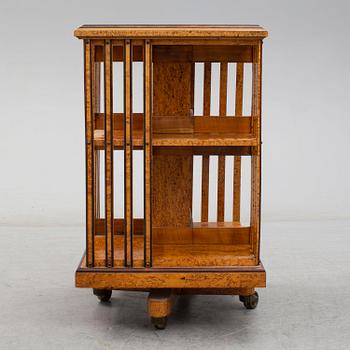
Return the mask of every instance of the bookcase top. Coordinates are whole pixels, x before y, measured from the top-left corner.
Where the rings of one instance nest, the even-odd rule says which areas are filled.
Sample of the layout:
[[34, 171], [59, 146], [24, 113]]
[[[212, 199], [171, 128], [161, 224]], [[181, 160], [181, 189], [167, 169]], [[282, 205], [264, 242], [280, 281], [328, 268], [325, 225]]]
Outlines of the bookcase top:
[[264, 28], [258, 25], [195, 25], [191, 24], [175, 25], [155, 25], [157, 24], [149, 25], [142, 24], [132, 25], [106, 25], [84, 25], [78, 28], [74, 31], [74, 35], [78, 38], [82, 39], [89, 38], [176, 38], [198, 38], [203, 39], [228, 38], [243, 38], [262, 39], [267, 37], [268, 33]]

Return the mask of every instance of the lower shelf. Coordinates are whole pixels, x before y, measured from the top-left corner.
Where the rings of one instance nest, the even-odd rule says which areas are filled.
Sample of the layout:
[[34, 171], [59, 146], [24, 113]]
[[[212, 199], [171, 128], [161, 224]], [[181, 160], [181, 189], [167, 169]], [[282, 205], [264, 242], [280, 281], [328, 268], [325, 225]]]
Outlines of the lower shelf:
[[216, 268], [211, 267], [205, 268], [120, 268], [86, 268], [85, 254], [76, 272], [75, 281], [76, 287], [84, 288], [113, 289], [136, 289], [159, 288], [190, 288], [209, 289], [250, 288], [262, 288], [266, 287], [266, 275], [264, 267], [261, 263], [255, 266]]
[[[240, 266], [254, 266], [256, 263], [255, 257], [252, 253], [250, 244], [200, 244], [190, 243], [188, 244], [153, 244], [152, 249], [153, 267], [167, 267], [171, 268], [182, 267], [217, 267]], [[133, 248], [133, 267], [138, 268], [144, 267], [144, 241], [143, 236], [139, 235], [134, 237]], [[114, 235], [114, 267], [124, 267], [124, 237], [120, 235]], [[95, 267], [105, 267], [105, 240], [104, 236], [95, 236]]]

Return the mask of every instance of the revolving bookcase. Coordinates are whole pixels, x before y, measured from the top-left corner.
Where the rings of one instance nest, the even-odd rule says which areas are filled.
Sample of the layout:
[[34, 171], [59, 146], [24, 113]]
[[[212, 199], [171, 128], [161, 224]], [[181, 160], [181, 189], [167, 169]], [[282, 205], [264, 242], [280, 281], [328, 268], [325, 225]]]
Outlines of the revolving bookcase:
[[[182, 294], [224, 294], [237, 295], [247, 309], [254, 309], [259, 301], [255, 288], [266, 286], [265, 271], [259, 257], [260, 239], [261, 163], [261, 99], [262, 41], [268, 34], [261, 26], [211, 25], [205, 26], [195, 25], [85, 25], [75, 31], [75, 36], [83, 40], [84, 61], [86, 182], [86, 251], [76, 272], [76, 287], [91, 288], [103, 303], [109, 300], [113, 290], [149, 291], [148, 312], [156, 328], [164, 328], [175, 296]], [[241, 222], [241, 206], [242, 160], [250, 159], [249, 223], [245, 225]], [[143, 190], [135, 190], [135, 152], [142, 152]], [[250, 86], [249, 110], [244, 114], [246, 83]], [[142, 110], [135, 111], [134, 98], [142, 97]], [[142, 206], [143, 217], [134, 216], [136, 205]], [[134, 74], [141, 71], [142, 84], [136, 84]], [[199, 186], [199, 198], [194, 199], [194, 186]], [[230, 100], [234, 101], [232, 113], [228, 113]], [[196, 218], [194, 207], [198, 202], [200, 207]], [[195, 173], [193, 164], [199, 160], [200, 165]], [[117, 208], [122, 207], [122, 215], [117, 215]], [[118, 170], [123, 176], [115, 175]]]

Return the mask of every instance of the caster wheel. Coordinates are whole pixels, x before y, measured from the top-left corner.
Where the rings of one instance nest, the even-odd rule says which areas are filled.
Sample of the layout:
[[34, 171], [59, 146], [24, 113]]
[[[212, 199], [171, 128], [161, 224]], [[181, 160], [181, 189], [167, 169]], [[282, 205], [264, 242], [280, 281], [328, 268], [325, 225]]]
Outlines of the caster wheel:
[[110, 299], [112, 294], [112, 290], [102, 289], [93, 289], [93, 294], [96, 295], [101, 302], [108, 302]]
[[246, 309], [254, 309], [257, 307], [259, 300], [259, 296], [257, 292], [254, 292], [254, 294], [247, 296], [239, 296], [239, 300], [243, 303]]
[[162, 330], [166, 328], [167, 322], [167, 318], [166, 316], [164, 317], [155, 318], [157, 317], [151, 317], [152, 324], [153, 324], [156, 329]]

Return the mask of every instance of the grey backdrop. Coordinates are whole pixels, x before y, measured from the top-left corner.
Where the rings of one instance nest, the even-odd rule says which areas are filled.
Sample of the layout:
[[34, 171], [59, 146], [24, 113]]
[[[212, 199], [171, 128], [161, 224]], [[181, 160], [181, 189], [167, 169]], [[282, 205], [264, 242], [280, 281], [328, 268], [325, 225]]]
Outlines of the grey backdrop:
[[1, 108], [0, 149], [1, 158], [0, 189], [0, 224], [26, 225], [71, 224], [80, 225], [84, 219], [84, 180], [83, 68], [82, 43], [73, 37], [73, 29], [85, 23], [254, 23], [263, 25], [270, 33], [264, 44], [263, 95], [263, 220], [349, 218], [350, 195], [349, 136], [350, 125], [349, 104], [350, 59], [349, 36], [349, 3], [345, 1], [191, 1], [187, 0], [167, 1], [74, 1], [70, 2], [48, 1], [1, 1], [0, 16], [1, 44], [0, 85]]

